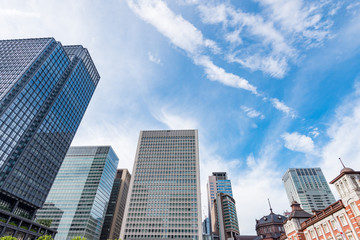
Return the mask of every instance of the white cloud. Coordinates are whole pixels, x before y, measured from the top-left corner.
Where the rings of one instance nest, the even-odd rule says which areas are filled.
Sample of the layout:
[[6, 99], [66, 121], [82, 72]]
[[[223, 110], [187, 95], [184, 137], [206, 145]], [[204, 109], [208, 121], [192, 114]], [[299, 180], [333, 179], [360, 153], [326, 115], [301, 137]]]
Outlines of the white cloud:
[[243, 106], [241, 106], [241, 109], [246, 113], [248, 117], [253, 118], [258, 118], [263, 119], [266, 117], [263, 114], [257, 111], [256, 110], [249, 107]]
[[360, 150], [359, 146], [360, 126], [360, 96], [355, 89], [355, 94], [351, 94], [341, 106], [336, 110], [336, 114], [327, 131], [327, 134], [330, 139], [328, 143], [322, 148], [322, 160], [320, 165], [328, 181], [332, 180], [334, 178], [339, 174], [342, 167], [338, 159], [340, 156], [346, 166], [358, 171], [360, 170]]
[[319, 136], [320, 134], [320, 133], [319, 129], [315, 127], [316, 128], [312, 127], [311, 126], [309, 134], [315, 138]]
[[296, 116], [293, 110], [278, 99], [276, 98], [271, 98], [270, 101], [275, 108], [287, 114], [287, 115], [292, 117], [293, 118], [297, 117]]
[[281, 135], [285, 142], [285, 147], [293, 151], [301, 152], [306, 153], [314, 153], [315, 146], [313, 141], [312, 138], [308, 137], [309, 136], [302, 135], [297, 132], [292, 132], [294, 133], [285, 133]]
[[259, 157], [254, 157], [252, 153], [246, 158], [247, 170], [234, 170], [230, 171], [230, 178], [232, 181], [232, 187], [238, 215], [240, 231], [242, 235], [255, 235], [255, 219], [259, 219], [265, 215], [268, 215], [270, 212], [267, 201], [268, 197], [272, 204], [273, 211], [276, 213], [281, 214], [290, 208], [283, 185], [282, 179], [283, 172], [278, 168], [277, 163], [273, 161], [273, 159], [278, 149], [277, 145], [267, 145], [261, 152]]
[[153, 62], [157, 64], [161, 64], [161, 60], [153, 55], [151, 52], [148, 52], [148, 59], [152, 62]]
[[207, 47], [213, 49], [214, 51], [218, 51], [218, 48], [214, 42], [210, 40], [204, 38], [202, 34], [196, 27], [186, 20], [180, 15], [177, 15], [168, 8], [165, 2], [161, 1], [149, 0], [137, 0], [139, 1], [127, 0], [128, 4], [131, 9], [139, 16], [144, 20], [149, 23], [153, 25], [158, 31], [168, 38], [176, 46], [182, 49], [191, 54], [197, 54], [202, 48]]
[[174, 114], [173, 111], [168, 110], [167, 108], [163, 107], [160, 112], [161, 113], [154, 113], [153, 115], [157, 120], [166, 125], [169, 129], [173, 130], [186, 129], [198, 129], [199, 125], [196, 120], [186, 115], [187, 116], [182, 116], [179, 114]]
[[218, 81], [224, 84], [225, 85], [237, 88], [241, 88], [249, 91], [256, 95], [258, 94], [255, 86], [251, 85], [247, 80], [240, 77], [236, 75], [229, 73], [228, 73], [222, 68], [217, 66], [206, 56], [202, 56], [194, 59], [195, 64], [199, 65], [204, 67], [205, 72], [208, 78], [213, 81]]

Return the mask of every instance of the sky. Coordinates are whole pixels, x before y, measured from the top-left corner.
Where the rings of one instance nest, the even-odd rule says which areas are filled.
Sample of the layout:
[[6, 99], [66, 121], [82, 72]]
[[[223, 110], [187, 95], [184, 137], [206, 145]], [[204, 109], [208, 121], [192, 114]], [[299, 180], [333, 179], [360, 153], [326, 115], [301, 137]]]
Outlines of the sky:
[[167, 129], [198, 129], [203, 213], [207, 213], [206, 187], [207, 177], [216, 171], [226, 171], [231, 179], [238, 215], [241, 234], [255, 234], [255, 220], [270, 213], [266, 199], [270, 199], [274, 212], [281, 214], [290, 207], [282, 181], [282, 176], [288, 168], [305, 167], [321, 167], [328, 182], [337, 177], [342, 167], [337, 158], [341, 157], [346, 166], [359, 170], [360, 156], [360, 1], [341, 0], [249, 0], [245, 1], [215, 0], [76, 0], [55, 1], [51, 0], [0, 0], [0, 39], [53, 37], [64, 45], [80, 44], [88, 49], [101, 76], [99, 83], [76, 135], [72, 145], [111, 145], [120, 159], [118, 167], [132, 169], [140, 130]]

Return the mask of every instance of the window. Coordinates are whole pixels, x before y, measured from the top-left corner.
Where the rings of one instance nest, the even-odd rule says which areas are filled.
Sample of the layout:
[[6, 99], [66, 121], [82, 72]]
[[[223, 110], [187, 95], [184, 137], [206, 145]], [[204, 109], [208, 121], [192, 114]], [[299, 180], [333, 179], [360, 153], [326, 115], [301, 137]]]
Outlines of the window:
[[320, 227], [316, 227], [316, 228], [317, 233], [320, 237], [322, 234]]
[[323, 223], [323, 228], [326, 234], [327, 233], [329, 232], [329, 229], [327, 223], [325, 223], [324, 225]]
[[347, 224], [347, 222], [344, 215], [341, 215], [339, 218], [342, 226], [346, 226]]
[[354, 240], [354, 238], [352, 234], [350, 233], [348, 234], [347, 235], [348, 239], [350, 240]]
[[334, 230], [338, 229], [337, 228], [334, 220], [331, 220], [330, 222], [333, 229]]
[[315, 238], [314, 231], [312, 230], [310, 230], [311, 237], [314, 238]]
[[359, 216], [360, 214], [359, 209], [355, 202], [351, 202], [350, 205], [353, 212], [355, 216]]

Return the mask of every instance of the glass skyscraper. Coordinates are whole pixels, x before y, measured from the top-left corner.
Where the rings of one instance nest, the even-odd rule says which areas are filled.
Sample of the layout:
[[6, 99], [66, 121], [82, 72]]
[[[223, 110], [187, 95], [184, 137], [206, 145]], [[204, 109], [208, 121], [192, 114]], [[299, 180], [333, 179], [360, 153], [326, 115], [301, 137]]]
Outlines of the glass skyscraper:
[[323, 174], [320, 168], [289, 168], [282, 178], [288, 198], [290, 204], [294, 200], [301, 204], [302, 209], [312, 214], [312, 210], [320, 210], [325, 208], [335, 202], [335, 199]]
[[99, 239], [115, 176], [118, 162], [118, 158], [110, 146], [99, 146], [97, 147], [71, 147], [67, 153], [62, 165], [42, 209], [38, 210], [36, 217], [39, 220], [51, 220], [51, 227], [58, 231], [54, 239], [67, 240], [79, 236], [84, 237], [88, 240], [97, 240]]
[[202, 236], [199, 165], [198, 138], [197, 130], [161, 130], [157, 131], [141, 131], [138, 144], [128, 198], [125, 210], [124, 218], [120, 236], [121, 239], [196, 239], [200, 240]]
[[[20, 234], [21, 228], [16, 224], [18, 228], [2, 223], [11, 221], [10, 217], [18, 223], [33, 219], [35, 211], [42, 206], [83, 116], [100, 78], [98, 73], [87, 50], [81, 46], [63, 46], [52, 38], [43, 38], [39, 39], [0, 40], [0, 209], [5, 211], [0, 222], [0, 235], [6, 235]], [[24, 234], [30, 234], [30, 231]]]

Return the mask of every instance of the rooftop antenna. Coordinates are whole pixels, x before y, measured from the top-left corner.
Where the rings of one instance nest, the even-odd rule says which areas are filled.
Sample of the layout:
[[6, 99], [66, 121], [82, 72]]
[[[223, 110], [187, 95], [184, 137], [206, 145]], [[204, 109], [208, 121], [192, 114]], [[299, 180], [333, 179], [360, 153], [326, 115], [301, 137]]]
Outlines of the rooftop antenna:
[[345, 168], [346, 168], [340, 157], [339, 158], [339, 159], [344, 169]]
[[270, 209], [271, 213], [273, 213], [271, 205], [269, 198], [268, 197], [268, 202]]

